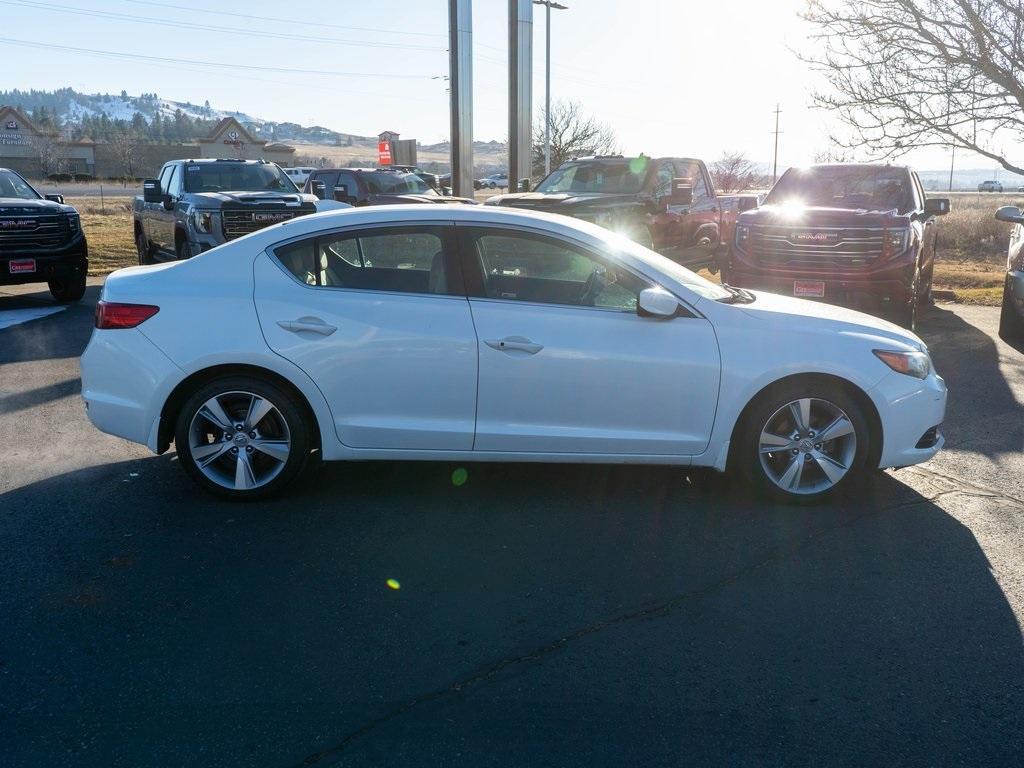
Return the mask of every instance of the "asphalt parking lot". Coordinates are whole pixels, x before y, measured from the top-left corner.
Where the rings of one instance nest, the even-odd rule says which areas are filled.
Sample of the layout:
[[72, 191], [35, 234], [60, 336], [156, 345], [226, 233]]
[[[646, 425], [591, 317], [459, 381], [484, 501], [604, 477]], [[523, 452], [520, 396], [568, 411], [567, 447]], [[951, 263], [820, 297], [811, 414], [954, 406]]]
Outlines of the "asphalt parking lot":
[[758, 501], [716, 476], [668, 468], [470, 464], [466, 483], [453, 483], [454, 464], [371, 463], [317, 467], [285, 498], [250, 506], [219, 502], [192, 487], [169, 454], [161, 457], [91, 429], [79, 398], [78, 357], [89, 337], [96, 285], [82, 304], [24, 321], [54, 308], [44, 291], [0, 288], [0, 764], [7, 766], [626, 766], [1019, 765], [1024, 733], [1024, 355], [995, 337], [998, 309], [942, 305], [927, 312], [920, 330], [951, 390], [946, 451], [925, 466], [876, 475], [857, 496], [823, 507], [776, 507]]

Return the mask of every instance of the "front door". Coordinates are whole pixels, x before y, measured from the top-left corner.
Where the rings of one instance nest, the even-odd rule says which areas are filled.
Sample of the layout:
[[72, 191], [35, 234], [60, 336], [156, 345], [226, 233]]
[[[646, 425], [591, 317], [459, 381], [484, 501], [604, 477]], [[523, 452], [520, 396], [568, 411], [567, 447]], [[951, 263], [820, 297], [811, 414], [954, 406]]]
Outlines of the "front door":
[[612, 454], [689, 455], [701, 453], [708, 444], [717, 401], [720, 371], [718, 347], [710, 322], [698, 317], [680, 317], [667, 320], [638, 317], [636, 310], [637, 293], [651, 284], [646, 279], [575, 243], [513, 229], [459, 227], [462, 262], [479, 342], [479, 378], [475, 451]]
[[476, 406], [477, 359], [476, 338], [452, 240], [452, 227], [444, 225], [366, 227], [300, 240], [259, 256], [255, 264], [255, 302], [262, 331], [271, 349], [303, 369], [323, 392], [331, 409], [339, 440], [349, 447], [412, 450], [471, 450]]

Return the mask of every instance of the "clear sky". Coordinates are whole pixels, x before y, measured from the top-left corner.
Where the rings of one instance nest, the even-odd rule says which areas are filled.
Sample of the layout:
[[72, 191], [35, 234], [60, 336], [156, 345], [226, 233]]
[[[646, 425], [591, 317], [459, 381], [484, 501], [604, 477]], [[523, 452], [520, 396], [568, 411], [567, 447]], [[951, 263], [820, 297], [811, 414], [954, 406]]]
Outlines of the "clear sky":
[[[343, 0], [283, 3], [278, 0], [89, 0], [0, 0], [3, 87], [51, 89], [66, 85], [88, 92], [156, 92], [162, 97], [235, 109], [268, 119], [322, 125], [340, 131], [371, 136], [387, 128], [429, 144], [448, 137], [447, 66], [447, 2], [443, 0]], [[696, 155], [712, 161], [726, 151], [742, 151], [755, 161], [771, 162], [775, 104], [782, 105], [779, 167], [811, 162], [816, 152], [828, 149], [828, 116], [809, 107], [812, 91], [821, 85], [793, 53], [807, 46], [808, 29], [798, 16], [805, 0], [723, 0], [719, 2], [687, 2], [683, 0], [561, 0], [570, 10], [552, 12], [552, 98], [575, 98], [589, 112], [612, 125], [625, 153]], [[507, 0], [474, 0], [474, 136], [480, 140], [506, 139]], [[232, 65], [227, 67], [106, 57], [72, 51], [24, 47], [9, 40]], [[544, 11], [534, 9], [535, 116], [543, 104]], [[949, 153], [931, 150], [906, 158], [923, 169], [947, 167]], [[957, 167], [985, 167], [989, 162], [964, 158]]]

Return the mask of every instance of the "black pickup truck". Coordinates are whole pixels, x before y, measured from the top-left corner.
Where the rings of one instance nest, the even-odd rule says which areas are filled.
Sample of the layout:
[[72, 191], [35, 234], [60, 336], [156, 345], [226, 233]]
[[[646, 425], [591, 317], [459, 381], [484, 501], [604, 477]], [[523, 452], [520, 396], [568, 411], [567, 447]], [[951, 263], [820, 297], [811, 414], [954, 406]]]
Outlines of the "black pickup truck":
[[301, 194], [288, 176], [275, 164], [260, 160], [214, 159], [171, 160], [163, 166], [157, 179], [145, 180], [142, 194], [136, 197], [133, 207], [134, 231], [139, 263], [190, 258], [226, 242], [275, 223], [316, 212], [314, 196]]
[[725, 255], [732, 238], [739, 197], [717, 195], [705, 164], [698, 159], [633, 157], [617, 155], [578, 158], [564, 163], [541, 181], [534, 191], [498, 195], [487, 200], [486, 205], [507, 206], [562, 214], [593, 222], [621, 233], [681, 264], [695, 268], [715, 265], [719, 255]]
[[81, 299], [85, 292], [88, 263], [87, 245], [77, 210], [65, 203], [62, 195], [41, 195], [22, 177], [12, 170], [0, 168], [0, 285], [8, 285], [45, 282], [57, 302], [72, 302]]

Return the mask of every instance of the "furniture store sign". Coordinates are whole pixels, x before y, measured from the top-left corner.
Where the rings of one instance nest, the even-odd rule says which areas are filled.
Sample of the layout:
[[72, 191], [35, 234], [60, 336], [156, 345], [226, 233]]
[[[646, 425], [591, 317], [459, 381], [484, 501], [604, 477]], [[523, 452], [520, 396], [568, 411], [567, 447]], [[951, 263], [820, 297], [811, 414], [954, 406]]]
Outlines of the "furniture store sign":
[[31, 137], [25, 134], [16, 120], [6, 120], [0, 131], [0, 146], [31, 146]]

